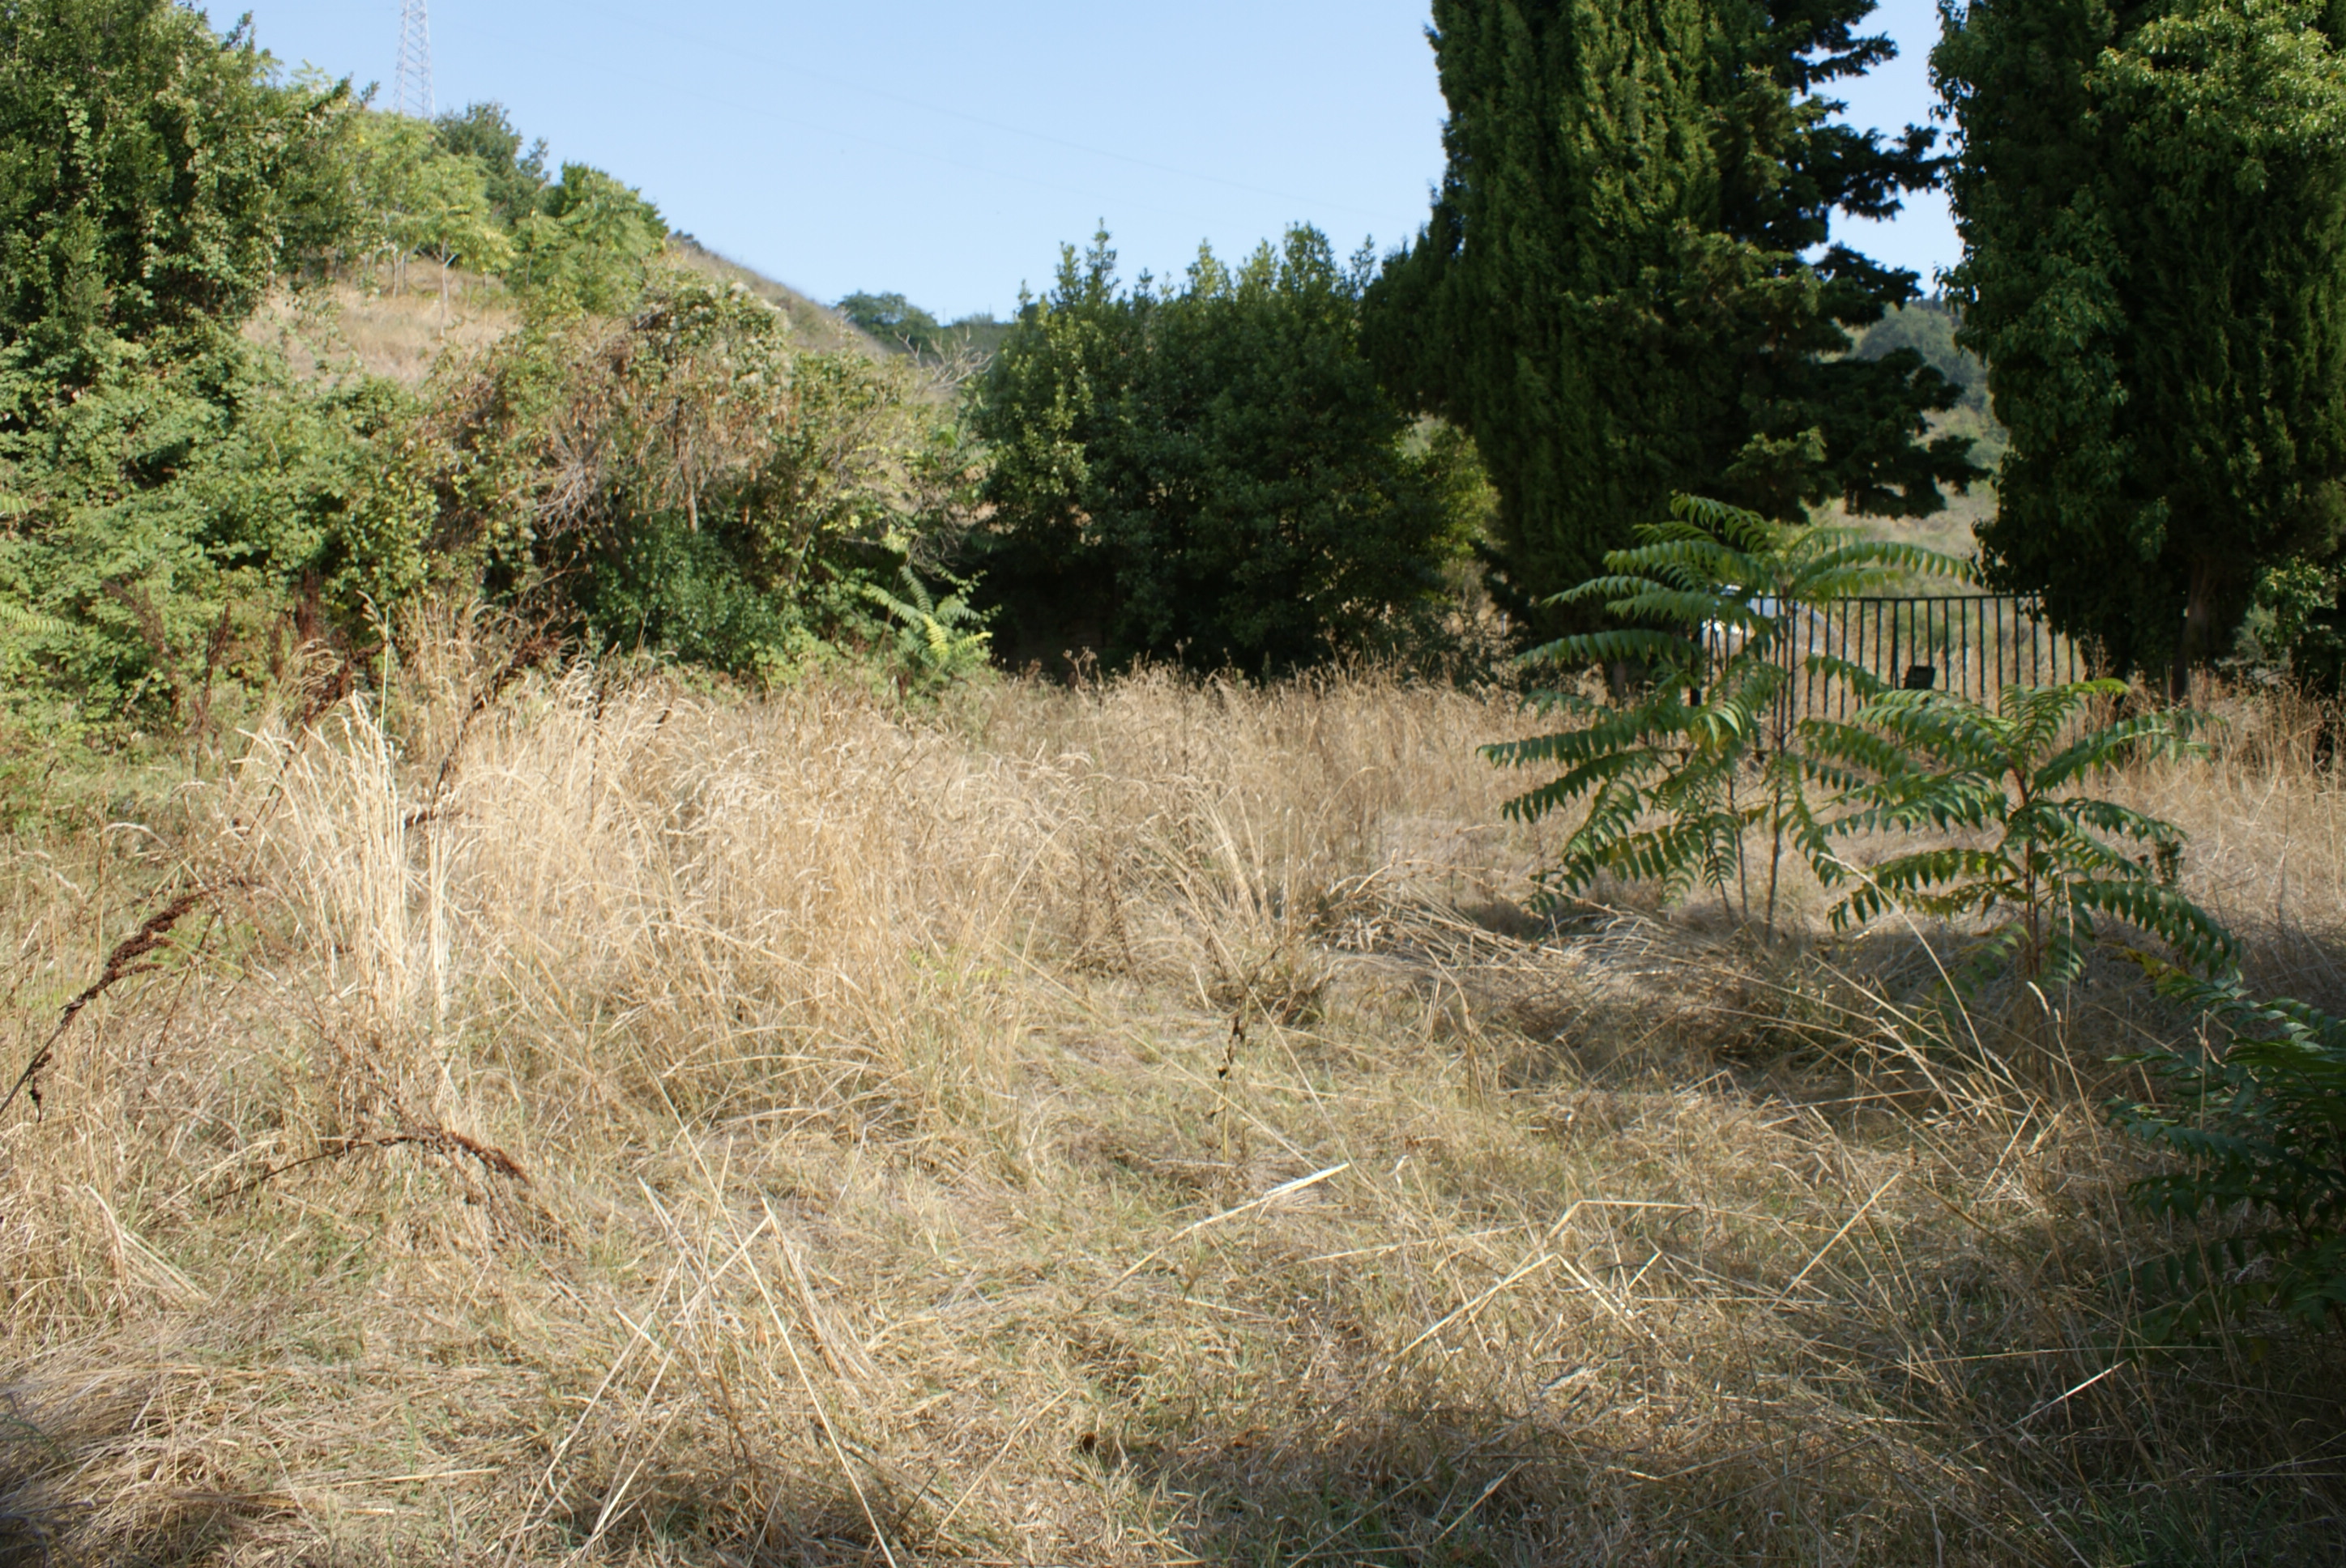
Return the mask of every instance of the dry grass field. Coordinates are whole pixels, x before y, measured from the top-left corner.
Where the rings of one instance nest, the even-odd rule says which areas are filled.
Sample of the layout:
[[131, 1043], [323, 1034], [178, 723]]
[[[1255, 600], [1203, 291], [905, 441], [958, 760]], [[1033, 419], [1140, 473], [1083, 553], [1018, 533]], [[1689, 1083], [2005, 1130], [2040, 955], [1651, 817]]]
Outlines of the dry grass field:
[[[2169, 1241], [2123, 1201], [2139, 1158], [2101, 1120], [2116, 1054], [2177, 1024], [2111, 975], [1953, 1051], [1923, 1034], [1933, 958], [1909, 931], [1763, 949], [1700, 906], [1666, 917], [1627, 900], [1543, 921], [1524, 911], [1544, 837], [1499, 819], [1514, 784], [1474, 755], [1525, 722], [1508, 701], [1362, 674], [1260, 690], [1148, 674], [1073, 689], [994, 680], [923, 708], [821, 683], [751, 703], [587, 670], [495, 684], [494, 654], [445, 637], [380, 711], [355, 701], [273, 719], [78, 830], [6, 842], [7, 1062], [47, 1064], [0, 1117], [0, 1563], [805, 1564], [2251, 1564], [2340, 1562], [2344, 1355], [2332, 1339], [2120, 1354], [2127, 1266]], [[2242, 710], [2218, 758], [2124, 781], [2194, 830], [2196, 887], [2253, 937], [2261, 979], [2337, 1002], [2346, 991], [2346, 861], [2337, 791], [2284, 715]]]

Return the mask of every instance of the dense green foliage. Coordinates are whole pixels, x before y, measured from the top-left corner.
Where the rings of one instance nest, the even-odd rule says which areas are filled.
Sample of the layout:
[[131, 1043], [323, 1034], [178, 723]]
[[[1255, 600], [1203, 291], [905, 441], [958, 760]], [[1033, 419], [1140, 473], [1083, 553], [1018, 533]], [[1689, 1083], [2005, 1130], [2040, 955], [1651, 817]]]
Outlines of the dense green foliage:
[[0, 131], [11, 150], [0, 173], [8, 226], [0, 305], [0, 633], [8, 711], [67, 729], [118, 718], [186, 719], [206, 709], [215, 691], [284, 658], [297, 632], [404, 585], [403, 567], [375, 550], [374, 538], [401, 531], [405, 501], [369, 458], [370, 444], [403, 413], [396, 391], [366, 385], [311, 394], [236, 331], [278, 274], [326, 264], [344, 243], [360, 205], [350, 197], [353, 107], [342, 87], [273, 84], [269, 61], [241, 36], [216, 37], [198, 15], [160, 0], [60, 1], [0, 9]]
[[2293, 1000], [2256, 1000], [2235, 980], [2204, 981], [2167, 966], [2149, 963], [2160, 991], [2211, 1024], [2198, 1048], [2161, 1050], [2141, 1059], [2166, 1092], [2156, 1103], [2124, 1101], [2111, 1107], [2119, 1125], [2179, 1156], [2180, 1166], [2137, 1182], [2134, 1196], [2151, 1213], [2184, 1220], [2208, 1218], [2218, 1233], [2157, 1261], [2146, 1283], [2166, 1299], [2139, 1320], [2137, 1330], [2154, 1339], [2192, 1338], [2209, 1326], [2242, 1327], [2251, 1311], [2272, 1309], [2316, 1328], [2335, 1325], [2346, 1311], [2346, 1022]]
[[2301, 555], [2327, 560], [2346, 521], [2346, 65], [2336, 46], [2346, 9], [2324, 0], [1974, 0], [1958, 11], [1933, 65], [1964, 132], [1952, 192], [1968, 254], [1952, 281], [1964, 312], [1963, 340], [1989, 361], [1995, 412], [2012, 436], [1996, 518], [1982, 537], [1996, 581], [2044, 593], [2057, 625], [2096, 640], [2112, 670], [2183, 668], [2226, 651], [2263, 567]]
[[199, 15], [165, 0], [33, 0], [0, 9], [0, 343], [12, 378], [31, 374], [75, 383], [99, 372], [108, 341], [233, 322], [254, 306], [281, 263], [289, 229], [300, 226], [292, 199], [312, 188], [321, 131], [347, 95], [272, 87], [267, 61], [242, 35], [216, 37]]
[[165, 723], [199, 718], [216, 687], [266, 677], [302, 639], [364, 627], [372, 604], [387, 604], [421, 580], [414, 549], [416, 500], [381, 464], [377, 443], [407, 417], [408, 398], [381, 382], [313, 394], [291, 383], [279, 361], [224, 333], [197, 348], [169, 341], [114, 346], [97, 375], [75, 396], [8, 433], [4, 446], [12, 516], [0, 544], [0, 601], [40, 610], [49, 625], [4, 638], [26, 677], [11, 685], [9, 707], [56, 723], [122, 718]]
[[[666, 226], [649, 202], [607, 173], [573, 163], [552, 183], [493, 104], [429, 124], [366, 111], [341, 84], [277, 79], [270, 58], [168, 0], [56, 0], [0, 10], [1, 199], [11, 221], [0, 270], [0, 718], [35, 738], [204, 724], [218, 701], [271, 680], [306, 648], [362, 664], [423, 593], [505, 604], [559, 644], [661, 650], [729, 669], [767, 674], [824, 646], [887, 640], [890, 611], [860, 590], [895, 577], [927, 520], [963, 497], [962, 447], [939, 433], [940, 411], [904, 380], [861, 357], [799, 353], [772, 308], [662, 267]], [[393, 279], [416, 259], [503, 274], [522, 300], [525, 326], [482, 359], [452, 362], [420, 393], [354, 374], [305, 381], [240, 330], [271, 287], [322, 278]]]
[[413, 119], [369, 113], [352, 127], [350, 140], [359, 203], [357, 229], [362, 253], [388, 260], [397, 274], [413, 257], [436, 261], [444, 289], [449, 269], [459, 264], [490, 275], [502, 270], [512, 260], [511, 234], [492, 206], [480, 163], [472, 158], [444, 151], [429, 126]]
[[1599, 605], [1627, 626], [1564, 637], [1525, 657], [1573, 674], [1595, 663], [1617, 671], [1617, 696], [1603, 703], [1566, 689], [1536, 693], [1536, 704], [1585, 720], [1573, 728], [1486, 748], [1491, 759], [1508, 767], [1562, 766], [1558, 777], [1507, 802], [1507, 815], [1530, 822], [1586, 799], [1585, 812], [1546, 880], [1555, 891], [1577, 893], [1603, 875], [1658, 884], [1666, 897], [1680, 897], [1698, 883], [1739, 898], [1746, 919], [1752, 904], [1747, 840], [1757, 830], [1770, 845], [1763, 892], [1767, 923], [1772, 932], [1782, 858], [1789, 849], [1802, 853], [1829, 882], [1840, 872], [1808, 789], [1812, 771], [1782, 698], [1819, 659], [1800, 657], [1799, 618], [1816, 606], [1891, 588], [1916, 575], [1959, 575], [1960, 564], [1914, 546], [1867, 539], [1845, 530], [1786, 525], [1712, 501], [1674, 497], [1671, 522], [1640, 528], [1641, 544], [1606, 555], [1606, 573], [1568, 592], [1571, 601]]
[[1318, 231], [1300, 228], [1233, 270], [1205, 251], [1179, 286], [1122, 288], [1104, 234], [1084, 256], [1067, 248], [1053, 293], [1028, 307], [975, 391], [973, 424], [994, 449], [984, 494], [992, 517], [965, 545], [1014, 659], [1055, 661], [1069, 650], [1091, 649], [1116, 664], [1141, 656], [1259, 672], [1285, 670], [1406, 637], [1440, 607], [1444, 568], [1464, 551], [1479, 495], [1470, 453], [1453, 433], [1420, 430], [1381, 389], [1359, 346], [1359, 308], [1370, 262], [1340, 263]]
[[1943, 506], [1940, 487], [1974, 477], [1961, 437], [1923, 440], [1927, 414], [1953, 406], [1959, 392], [1912, 352], [1851, 357], [1849, 333], [1915, 295], [1914, 279], [1827, 242], [1833, 211], [1883, 217], [1938, 174], [1930, 131], [1910, 129], [1895, 144], [1830, 121], [1839, 105], [1821, 91], [1891, 56], [1886, 40], [1854, 36], [1872, 0], [1662, 0], [1629, 7], [1603, 0], [1435, 0], [1433, 40], [1448, 117], [1446, 174], [1429, 224], [1410, 249], [1389, 263], [1372, 299], [1372, 344], [1393, 385], [1473, 434], [1501, 499], [1497, 563], [1514, 608], [1550, 620], [1594, 605], [1534, 605], [1595, 575], [1604, 555], [1677, 492], [1708, 494], [1783, 522], [1831, 497], [1862, 513], [1922, 516]]
[[567, 311], [537, 313], [451, 389], [426, 424], [415, 456], [442, 501], [434, 551], [546, 621], [607, 648], [652, 648], [743, 674], [775, 675], [832, 638], [869, 639], [881, 626], [863, 585], [897, 577], [908, 539], [958, 498], [960, 453], [940, 409], [920, 397], [903, 372], [855, 354], [800, 353], [780, 312], [744, 291], [665, 269], [655, 272], [632, 314], [617, 321]]
[[441, 114], [434, 123], [434, 135], [441, 151], [473, 159], [481, 169], [487, 201], [497, 220], [510, 231], [538, 208], [548, 183], [546, 168], [547, 146], [542, 138], [524, 148], [524, 137], [512, 125], [502, 105], [484, 101]]
[[558, 181], [542, 192], [537, 209], [522, 219], [514, 235], [514, 259], [506, 276], [514, 287], [567, 307], [605, 314], [624, 312], [634, 299], [646, 263], [660, 249], [669, 232], [656, 206], [608, 173], [582, 164], [565, 163]]

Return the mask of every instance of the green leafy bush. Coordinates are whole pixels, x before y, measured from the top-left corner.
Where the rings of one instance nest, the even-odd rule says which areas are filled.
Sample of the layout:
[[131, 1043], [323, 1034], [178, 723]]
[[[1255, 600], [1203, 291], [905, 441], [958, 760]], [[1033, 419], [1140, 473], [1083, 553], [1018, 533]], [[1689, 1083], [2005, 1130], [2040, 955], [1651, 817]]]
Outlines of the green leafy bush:
[[362, 115], [351, 136], [351, 154], [363, 221], [357, 249], [364, 255], [388, 261], [395, 274], [403, 274], [410, 258], [422, 257], [436, 262], [444, 298], [448, 269], [460, 263], [478, 272], [496, 274], [513, 260], [513, 244], [492, 200], [485, 171], [477, 157], [448, 151], [432, 127], [421, 121], [384, 113]]
[[2335, 567], [2301, 555], [2268, 566], [2259, 573], [2251, 602], [2242, 622], [2232, 658], [2225, 662], [2230, 672], [2259, 686], [2288, 686], [2312, 695], [2337, 696], [2346, 677], [2346, 626], [2341, 626], [2340, 574]]
[[494, 102], [475, 102], [460, 110], [444, 111], [433, 121], [434, 137], [443, 151], [473, 159], [482, 170], [491, 207], [498, 221], [510, 232], [537, 208], [547, 187], [546, 142], [541, 138], [525, 147], [523, 135], [514, 127], [503, 105]]
[[2182, 1166], [2135, 1183], [2134, 1196], [2149, 1212], [2184, 1221], [2211, 1220], [2220, 1233], [2156, 1262], [2147, 1283], [2165, 1298], [2137, 1326], [2152, 1339], [2192, 1338], [2209, 1326], [2239, 1327], [2251, 1311], [2272, 1310], [2313, 1327], [2334, 1324], [2346, 1310], [2346, 1022], [2298, 1002], [2253, 1000], [2236, 979], [2205, 980], [2152, 961], [2147, 964], [2161, 993], [2201, 1016], [2217, 1040], [2137, 1058], [2168, 1091], [2157, 1104], [2121, 1101], [2111, 1108], [2118, 1125], [2178, 1157]]
[[615, 177], [586, 165], [564, 164], [560, 179], [543, 193], [537, 208], [516, 225], [506, 280], [519, 290], [556, 305], [600, 315], [615, 315], [632, 311], [643, 289], [648, 267], [668, 238], [668, 230], [656, 206]]
[[0, 346], [11, 369], [79, 380], [99, 370], [107, 341], [240, 319], [258, 301], [283, 260], [316, 150], [348, 97], [341, 89], [273, 86], [270, 62], [240, 30], [221, 38], [199, 13], [166, 0], [33, 0], [0, 9]]
[[992, 451], [987, 523], [969, 535], [961, 564], [981, 574], [1012, 657], [1048, 661], [1087, 648], [1113, 666], [1139, 657], [1270, 672], [1306, 667], [1351, 651], [1407, 644], [1446, 606], [1444, 569], [1464, 557], [1477, 517], [1456, 506], [1458, 472], [1474, 462], [1463, 438], [1430, 443], [1380, 386], [1359, 346], [1359, 311], [1371, 261], [1341, 264], [1318, 231], [1300, 228], [1233, 269], [1204, 251], [1179, 287], [1120, 286], [1105, 234], [1081, 257], [1067, 248], [1054, 292], [1026, 308], [974, 390], [971, 420]]
[[889, 581], [958, 494], [951, 470], [968, 457], [943, 431], [950, 412], [923, 397], [907, 368], [852, 353], [800, 352], [781, 313], [746, 291], [665, 267], [654, 270], [637, 311], [618, 322], [565, 311], [538, 311], [450, 389], [432, 418], [426, 461], [441, 501], [436, 547], [443, 558], [464, 559], [494, 593], [599, 647], [657, 650], [741, 674], [773, 674], [826, 645], [860, 645], [887, 634], [862, 586]]

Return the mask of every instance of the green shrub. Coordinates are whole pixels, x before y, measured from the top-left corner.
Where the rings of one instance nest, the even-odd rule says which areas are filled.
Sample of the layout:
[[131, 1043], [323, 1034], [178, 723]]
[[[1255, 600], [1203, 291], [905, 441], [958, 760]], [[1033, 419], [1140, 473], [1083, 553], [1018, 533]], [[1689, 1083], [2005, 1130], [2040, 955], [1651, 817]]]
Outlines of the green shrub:
[[2346, 1022], [2293, 1000], [2253, 1000], [2236, 979], [2207, 980], [2148, 961], [2159, 992], [2201, 1016], [2216, 1040], [2137, 1057], [2168, 1091], [2157, 1104], [2121, 1101], [2111, 1107], [2118, 1125], [2178, 1157], [2182, 1167], [2136, 1182], [2133, 1196], [2148, 1212], [2183, 1221], [2211, 1220], [2219, 1233], [2155, 1262], [2145, 1283], [2167, 1298], [2139, 1319], [2137, 1329], [2153, 1339], [2190, 1338], [2210, 1326], [2241, 1327], [2249, 1312], [2270, 1309], [2314, 1328], [2335, 1323], [2346, 1309]]
[[950, 412], [923, 397], [908, 369], [853, 353], [800, 352], [780, 313], [752, 295], [677, 269], [652, 271], [637, 310], [618, 322], [559, 309], [540, 311], [448, 389], [433, 418], [433, 483], [443, 498], [437, 540], [444, 557], [464, 560], [494, 595], [597, 648], [655, 651], [743, 675], [772, 675], [824, 645], [859, 647], [890, 635], [863, 587], [893, 580], [909, 550], [960, 497], [954, 471], [968, 455], [949, 436]]
[[107, 341], [240, 319], [260, 299], [286, 257], [289, 231], [301, 229], [298, 201], [315, 191], [313, 159], [348, 97], [338, 88], [272, 86], [270, 61], [240, 29], [221, 38], [199, 13], [165, 0], [32, 0], [0, 9], [0, 347], [10, 367], [77, 382], [101, 368]]
[[1105, 234], [1080, 258], [1067, 247], [1054, 292], [1026, 308], [974, 389], [971, 421], [991, 449], [986, 522], [969, 535], [961, 562], [979, 573], [1015, 657], [1050, 660], [1086, 647], [1114, 666], [1139, 657], [1254, 672], [1295, 669], [1350, 652], [1410, 644], [1447, 607], [1445, 569], [1465, 556], [1478, 516], [1457, 503], [1481, 490], [1457, 482], [1475, 460], [1463, 438], [1431, 443], [1379, 384], [1358, 343], [1368, 257], [1342, 265], [1316, 229], [1297, 229], [1233, 269], [1204, 251], [1179, 287], [1120, 286]]
[[517, 223], [505, 277], [515, 288], [544, 301], [599, 315], [620, 315], [634, 308], [644, 288], [648, 267], [668, 238], [668, 230], [656, 206], [608, 173], [581, 164], [565, 164], [559, 180], [542, 194], [537, 209]]
[[0, 429], [0, 473], [15, 514], [0, 542], [0, 597], [46, 617], [38, 633], [0, 630], [25, 677], [11, 683], [6, 702], [21, 716], [149, 726], [190, 722], [221, 688], [266, 681], [300, 636], [353, 647], [369, 640], [374, 611], [423, 586], [432, 568], [427, 547], [433, 501], [390, 455], [415, 412], [413, 398], [390, 383], [372, 382], [321, 392], [297, 385], [277, 356], [213, 330], [111, 345], [88, 382], [66, 398], [38, 378], [0, 379], [18, 398], [19, 419]]

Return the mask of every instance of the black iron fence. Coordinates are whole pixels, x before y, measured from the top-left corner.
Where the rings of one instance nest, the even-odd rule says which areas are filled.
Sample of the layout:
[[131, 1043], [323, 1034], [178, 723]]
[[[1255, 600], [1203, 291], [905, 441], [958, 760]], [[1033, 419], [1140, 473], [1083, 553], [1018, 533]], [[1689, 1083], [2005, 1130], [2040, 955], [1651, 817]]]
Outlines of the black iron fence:
[[[1813, 656], [1827, 656], [1860, 667], [1893, 687], [1949, 692], [1993, 705], [2007, 686], [2042, 686], [2086, 677], [2089, 664], [2079, 645], [2054, 632], [2034, 596], [1972, 596], [1853, 597], [1819, 606], [1791, 605], [1789, 619], [1791, 633], [1779, 654], [1791, 676], [1783, 702], [1785, 718], [1804, 715], [1848, 716], [1856, 700], [1846, 681], [1833, 680], [1810, 667]], [[1713, 639], [1716, 652], [1729, 652], [1723, 628]], [[1773, 616], [1777, 604], [1764, 600], [1756, 607]]]

